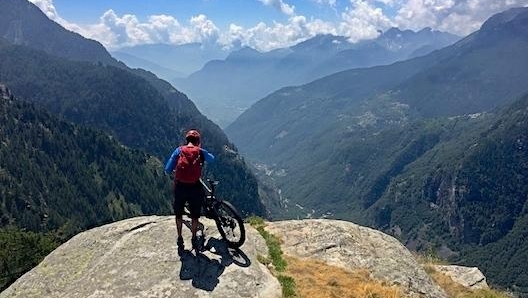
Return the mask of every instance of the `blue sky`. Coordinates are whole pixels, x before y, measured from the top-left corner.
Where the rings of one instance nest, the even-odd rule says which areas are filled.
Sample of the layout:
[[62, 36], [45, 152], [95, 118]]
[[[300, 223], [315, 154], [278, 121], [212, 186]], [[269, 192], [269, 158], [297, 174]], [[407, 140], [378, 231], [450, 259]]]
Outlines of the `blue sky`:
[[180, 44], [192, 42], [215, 43], [229, 48], [234, 42], [250, 46], [262, 51], [293, 45], [321, 33], [327, 33], [346, 36], [353, 42], [377, 37], [379, 30], [386, 30], [392, 27], [403, 29], [419, 30], [425, 27], [464, 36], [478, 29], [483, 22], [492, 15], [512, 7], [528, 6], [528, 0], [88, 0], [30, 0], [52, 19], [68, 29], [98, 41], [111, 50], [126, 46], [154, 43]]
[[[249, 26], [253, 24], [256, 18], [267, 20], [274, 18], [281, 18], [283, 15], [278, 11], [274, 9], [259, 9], [260, 4], [255, 1], [239, 0], [222, 1], [216, 0], [203, 1], [197, 0], [178, 1], [170, 0], [152, 0], [146, 1], [124, 0], [97, 1], [75, 0], [54, 0], [53, 3], [63, 18], [69, 20], [73, 20], [78, 23], [91, 24], [98, 22], [99, 18], [107, 11], [111, 9], [118, 15], [133, 14], [139, 19], [145, 21], [151, 15], [159, 15], [164, 14], [173, 16], [181, 21], [188, 20], [192, 17], [198, 15], [203, 14], [214, 20], [217, 25], [223, 26], [227, 25], [231, 22]], [[241, 13], [241, 11], [258, 11], [258, 14], [254, 13]]]

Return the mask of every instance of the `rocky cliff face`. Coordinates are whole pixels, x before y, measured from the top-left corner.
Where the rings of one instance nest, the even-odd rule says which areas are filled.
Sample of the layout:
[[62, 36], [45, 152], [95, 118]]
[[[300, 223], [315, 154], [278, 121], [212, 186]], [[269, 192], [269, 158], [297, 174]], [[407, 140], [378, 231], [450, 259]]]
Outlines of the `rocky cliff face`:
[[10, 99], [12, 96], [9, 90], [5, 85], [0, 83], [0, 98], [5, 99]]
[[[273, 298], [282, 296], [280, 285], [267, 268], [257, 260], [259, 256], [268, 256], [267, 247], [264, 240], [257, 231], [248, 225], [246, 243], [238, 250], [228, 249], [221, 240], [213, 221], [205, 219], [201, 220], [206, 238], [206, 250], [201, 253], [186, 250], [179, 255], [176, 248], [176, 234], [173, 216], [149, 216], [129, 219], [103, 226], [78, 234], [46, 257], [44, 261], [22, 277], [0, 294], [0, 298], [62, 297], [66, 298], [87, 297], [97, 298], [150, 297], [257, 297]], [[445, 293], [432, 281], [408, 250], [395, 239], [378, 231], [348, 222], [333, 220], [295, 220], [268, 223], [266, 229], [281, 239], [284, 253], [295, 257], [319, 260], [348, 270], [367, 269], [372, 277], [393, 285], [399, 285], [407, 297], [447, 297]], [[190, 230], [184, 227], [185, 248], [190, 249]]]

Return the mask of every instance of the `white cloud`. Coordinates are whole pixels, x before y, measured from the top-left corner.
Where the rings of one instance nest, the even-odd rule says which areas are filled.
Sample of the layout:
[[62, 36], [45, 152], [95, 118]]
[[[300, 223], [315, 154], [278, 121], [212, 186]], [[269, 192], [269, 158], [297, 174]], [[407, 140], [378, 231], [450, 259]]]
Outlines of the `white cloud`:
[[200, 15], [192, 17], [187, 25], [180, 24], [178, 20], [171, 16], [165, 15], [151, 15], [146, 22], [140, 22], [135, 15], [127, 14], [119, 16], [112, 10], [108, 10], [100, 19], [99, 23], [94, 25], [78, 27], [74, 30], [84, 35], [83, 36], [97, 40], [110, 49], [141, 44], [158, 43], [163, 43], [182, 44], [194, 42], [214, 42], [218, 39], [219, 33], [219, 29], [204, 15]]
[[109, 10], [104, 13], [97, 24], [87, 25], [78, 25], [67, 21], [61, 18], [57, 12], [53, 4], [53, 0], [29, 0], [36, 5], [51, 19], [68, 29], [76, 32], [86, 37], [99, 41], [106, 47], [110, 49], [148, 43], [168, 43], [181, 44], [193, 42], [215, 42], [220, 34], [218, 29], [213, 22], [204, 15], [200, 15], [192, 17], [186, 26], [180, 24], [176, 18], [166, 15], [155, 15], [149, 16], [146, 22], [141, 22], [134, 14], [126, 14], [119, 17], [113, 10]]
[[237, 25], [231, 24], [228, 32], [220, 37], [219, 42], [228, 48], [230, 44], [246, 46], [250, 46], [261, 51], [268, 51], [273, 49], [286, 47], [294, 45], [318, 34], [332, 34], [336, 35], [339, 33], [334, 24], [317, 19], [308, 21], [304, 16], [294, 16], [289, 19], [289, 22], [285, 24], [274, 22], [271, 26], [261, 22], [252, 28], [246, 29]]
[[219, 35], [219, 30], [214, 23], [202, 14], [195, 17], [192, 17], [190, 21], [191, 27], [193, 29], [193, 33], [195, 33], [191, 35], [197, 37], [199, 41], [204, 42], [213, 42], [217, 40]]
[[31, 2], [41, 9], [41, 11], [45, 13], [51, 20], [55, 20], [58, 19], [58, 15], [54, 6], [52, 2], [52, 0], [30, 0], [30, 2]]
[[392, 7], [396, 5], [398, 1], [399, 2], [401, 1], [395, 0], [377, 0], [375, 1], [383, 4], [386, 6], [391, 7]]
[[[492, 15], [512, 7], [528, 6], [528, 0], [349, 0], [348, 5], [340, 12], [338, 20], [325, 20], [296, 14], [294, 6], [289, 5], [282, 0], [257, 0], [265, 5], [274, 7], [289, 17], [287, 21], [267, 23], [261, 21], [251, 27], [243, 27], [232, 23], [227, 30], [221, 31], [207, 15], [200, 14], [192, 17], [184, 23], [169, 15], [152, 15], [142, 21], [132, 14], [117, 15], [113, 10], [106, 11], [100, 18], [98, 23], [90, 25], [78, 25], [62, 19], [53, 5], [53, 0], [29, 0], [35, 4], [50, 18], [68, 29], [79, 33], [85, 37], [95, 39], [110, 49], [133, 45], [149, 43], [164, 43], [181, 44], [193, 42], [212, 43], [216, 42], [227, 47], [237, 44], [250, 46], [263, 51], [290, 46], [319, 34], [331, 34], [347, 36], [352, 41], [377, 37], [379, 30], [385, 30], [394, 26], [403, 29], [419, 30], [427, 27], [464, 36], [478, 29], [483, 22]], [[337, 9], [337, 0], [310, 0], [323, 5], [329, 5]]]
[[271, 26], [267, 25], [262, 22], [251, 28], [245, 29], [232, 23], [228, 33], [222, 36], [220, 40], [224, 45], [235, 44], [243, 46], [250, 46], [258, 49], [264, 51], [295, 44], [300, 38], [304, 37], [305, 29], [303, 25], [304, 21], [294, 16], [295, 20], [287, 24], [275, 23]]
[[114, 11], [109, 10], [100, 18], [100, 22], [96, 25], [84, 26], [75, 30], [85, 36], [99, 41], [110, 49], [141, 44], [156, 43], [163, 43], [182, 44], [194, 42], [213, 42], [218, 39], [219, 29], [215, 26], [213, 22], [203, 15], [192, 17], [187, 25], [180, 24], [178, 20], [171, 16], [163, 15], [156, 15], [150, 16], [146, 22], [140, 22], [135, 15], [128, 15], [118, 16]]
[[318, 4], [322, 5], [326, 5], [331, 7], [335, 7], [336, 6], [336, 2], [338, 1], [335, 0], [310, 0]]
[[266, 5], [275, 7], [277, 9], [283, 13], [289, 16], [293, 16], [294, 14], [294, 6], [291, 6], [285, 3], [281, 0], [258, 0], [261, 2]]
[[342, 21], [339, 25], [339, 34], [349, 37], [350, 41], [355, 42], [364, 39], [374, 38], [379, 34], [378, 30], [384, 30], [395, 25], [393, 21], [389, 17], [385, 15], [381, 8], [375, 7], [367, 1], [359, 0], [351, 0], [351, 5], [342, 15]]
[[513, 7], [528, 6], [528, 0], [501, 0], [497, 1], [485, 0], [409, 0], [402, 3], [394, 19], [397, 25], [402, 28], [417, 30], [427, 26], [436, 29], [464, 36], [480, 28], [481, 24], [492, 15]]

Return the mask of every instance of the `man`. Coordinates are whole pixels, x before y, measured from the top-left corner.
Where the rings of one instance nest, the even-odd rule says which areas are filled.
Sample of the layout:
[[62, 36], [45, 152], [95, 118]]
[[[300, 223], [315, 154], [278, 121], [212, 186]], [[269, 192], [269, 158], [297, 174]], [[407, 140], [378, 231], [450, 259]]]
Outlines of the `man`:
[[184, 208], [185, 204], [188, 203], [191, 220], [192, 246], [196, 250], [200, 249], [200, 245], [203, 239], [197, 239], [197, 232], [202, 205], [205, 197], [205, 193], [202, 185], [199, 180], [201, 176], [202, 166], [204, 162], [212, 162], [216, 157], [201, 147], [200, 133], [197, 130], [193, 129], [187, 132], [185, 136], [186, 144], [175, 149], [167, 162], [165, 166], [165, 172], [168, 173], [175, 171], [173, 192], [174, 198], [173, 205], [177, 230], [177, 245], [179, 250], [184, 248], [184, 243], [182, 235], [182, 228]]

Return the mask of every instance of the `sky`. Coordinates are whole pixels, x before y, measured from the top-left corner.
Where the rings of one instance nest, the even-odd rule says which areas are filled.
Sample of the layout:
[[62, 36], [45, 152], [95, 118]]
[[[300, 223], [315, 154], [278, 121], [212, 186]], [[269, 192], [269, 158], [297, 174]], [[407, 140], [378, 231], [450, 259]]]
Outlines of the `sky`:
[[513, 7], [528, 6], [528, 0], [88, 0], [29, 0], [42, 10], [48, 17], [70, 30], [100, 42], [109, 50], [116, 50], [123, 47], [146, 44], [161, 43], [177, 45], [194, 42], [206, 44], [217, 44], [226, 48], [236, 46], [249, 46], [261, 51], [265, 51], [291, 46], [319, 34], [331, 34], [345, 36], [352, 42], [375, 38], [382, 32], [394, 27], [416, 31], [428, 27], [440, 31], [452, 33], [463, 37], [479, 29], [483, 22], [494, 14]]

